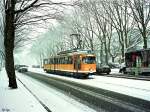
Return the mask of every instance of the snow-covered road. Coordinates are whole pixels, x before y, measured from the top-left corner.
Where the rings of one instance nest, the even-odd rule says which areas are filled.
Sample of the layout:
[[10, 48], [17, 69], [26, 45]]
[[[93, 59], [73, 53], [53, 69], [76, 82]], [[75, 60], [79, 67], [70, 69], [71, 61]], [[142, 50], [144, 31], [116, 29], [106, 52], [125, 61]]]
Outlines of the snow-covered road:
[[0, 72], [0, 112], [47, 112], [41, 104], [41, 103], [48, 107], [49, 110], [53, 112], [96, 112], [96, 111], [81, 103], [68, 96], [67, 96], [60, 92], [30, 77], [20, 73], [16, 72], [17, 77], [18, 89], [14, 89], [14, 90], [8, 88], [8, 79], [5, 70], [3, 69], [4, 70]]
[[69, 97], [54, 89], [53, 89], [46, 85], [30, 77], [17, 72], [17, 77], [32, 91], [46, 106], [53, 112], [94, 112], [96, 111], [92, 109], [87, 106], [86, 106], [82, 104], [77, 101], [76, 101], [72, 98]]
[[63, 78], [64, 79], [69, 80], [80, 83], [96, 87], [108, 90], [113, 91], [124, 94], [131, 96], [132, 96], [146, 100], [150, 101], [150, 81], [134, 80], [130, 79], [118, 78], [111, 77], [99, 76], [91, 76], [91, 78], [89, 79], [84, 79], [86, 80], [81, 79], [77, 79], [69, 77], [62, 76], [49, 74], [45, 73], [42, 69], [29, 68], [29, 72], [30, 71], [43, 74], [44, 75], [55, 77]]

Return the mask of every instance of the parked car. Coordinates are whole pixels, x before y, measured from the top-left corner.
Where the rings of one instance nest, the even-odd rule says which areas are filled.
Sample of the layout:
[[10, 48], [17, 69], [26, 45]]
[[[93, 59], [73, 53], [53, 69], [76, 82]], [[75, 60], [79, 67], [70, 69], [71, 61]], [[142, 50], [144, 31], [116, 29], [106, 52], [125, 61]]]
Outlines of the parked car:
[[21, 67], [18, 69], [18, 72], [24, 73], [22, 72], [28, 72], [28, 67]]
[[126, 68], [125, 63], [122, 63], [120, 66], [119, 73], [123, 73], [126, 74], [127, 72], [126, 73]]
[[32, 68], [40, 68], [40, 65], [32, 65]]
[[106, 65], [101, 64], [97, 64], [96, 69], [96, 73], [100, 74], [101, 73], [105, 73], [109, 74], [111, 71], [110, 67]]
[[19, 70], [19, 68], [24, 67], [29, 67], [26, 65], [15, 65], [15, 70]]

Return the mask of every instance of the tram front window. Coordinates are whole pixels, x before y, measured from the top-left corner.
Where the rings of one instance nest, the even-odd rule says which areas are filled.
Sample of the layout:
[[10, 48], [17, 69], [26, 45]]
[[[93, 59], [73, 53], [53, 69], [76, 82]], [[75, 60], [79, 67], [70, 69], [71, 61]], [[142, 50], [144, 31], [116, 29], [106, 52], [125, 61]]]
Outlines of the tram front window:
[[82, 60], [83, 63], [90, 64], [94, 64], [95, 62], [95, 57], [84, 57]]

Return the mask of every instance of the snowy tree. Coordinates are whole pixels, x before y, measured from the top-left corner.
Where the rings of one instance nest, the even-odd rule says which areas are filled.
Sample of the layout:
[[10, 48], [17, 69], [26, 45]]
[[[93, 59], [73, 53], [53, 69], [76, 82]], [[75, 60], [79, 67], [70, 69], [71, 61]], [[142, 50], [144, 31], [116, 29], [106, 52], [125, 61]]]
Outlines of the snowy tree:
[[38, 24], [36, 23], [40, 24], [42, 20], [43, 21], [54, 18], [58, 18], [61, 17], [59, 13], [60, 11], [58, 7], [56, 6], [61, 5], [68, 5], [61, 2], [59, 3], [55, 3], [49, 0], [2, 0], [0, 9], [1, 9], [1, 13], [3, 16], [3, 23], [2, 30], [4, 39], [4, 43], [5, 65], [6, 70], [9, 80], [9, 87], [13, 88], [17, 88], [17, 84], [16, 79], [14, 67], [14, 58], [13, 54], [15, 46], [16, 46], [15, 44], [19, 42], [29, 40], [23, 36], [23, 38], [20, 38], [19, 34], [21, 30], [28, 29], [28, 28], [29, 25]]
[[147, 44], [148, 36], [150, 32], [149, 33], [150, 14], [150, 1], [148, 0], [126, 0], [126, 1], [131, 9], [132, 13], [132, 15], [134, 19], [136, 22], [136, 23], [141, 35], [142, 35], [144, 45], [143, 46], [144, 50], [145, 49], [147, 48]]

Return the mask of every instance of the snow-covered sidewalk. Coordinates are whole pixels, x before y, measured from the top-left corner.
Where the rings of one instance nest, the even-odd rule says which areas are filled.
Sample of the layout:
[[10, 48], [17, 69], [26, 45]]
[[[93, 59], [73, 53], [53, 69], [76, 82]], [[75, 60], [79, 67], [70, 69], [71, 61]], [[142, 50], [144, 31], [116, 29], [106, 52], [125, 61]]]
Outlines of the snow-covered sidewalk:
[[[96, 111], [83, 104], [75, 100], [52, 88], [32, 78], [21, 73], [16, 72], [17, 77], [18, 89], [10, 89], [6, 86], [8, 86], [8, 79], [4, 69], [0, 72], [0, 112], [9, 112], [47, 112], [44, 108], [39, 102], [39, 101], [43, 103], [45, 105], [53, 112], [94, 112]], [[35, 95], [38, 99], [38, 101], [35, 97]], [[31, 91], [32, 93], [32, 94], [30, 93]], [[33, 93], [34, 95], [34, 96], [32, 95]], [[26, 87], [23, 86], [25, 85]], [[27, 90], [26, 88], [27, 86]]]
[[18, 85], [18, 89], [10, 89], [8, 86], [8, 80], [7, 76], [5, 72], [5, 70], [1, 70], [3, 71], [0, 71], [0, 112], [47, 112], [44, 108], [36, 99], [22, 84], [21, 82], [17, 81]]

